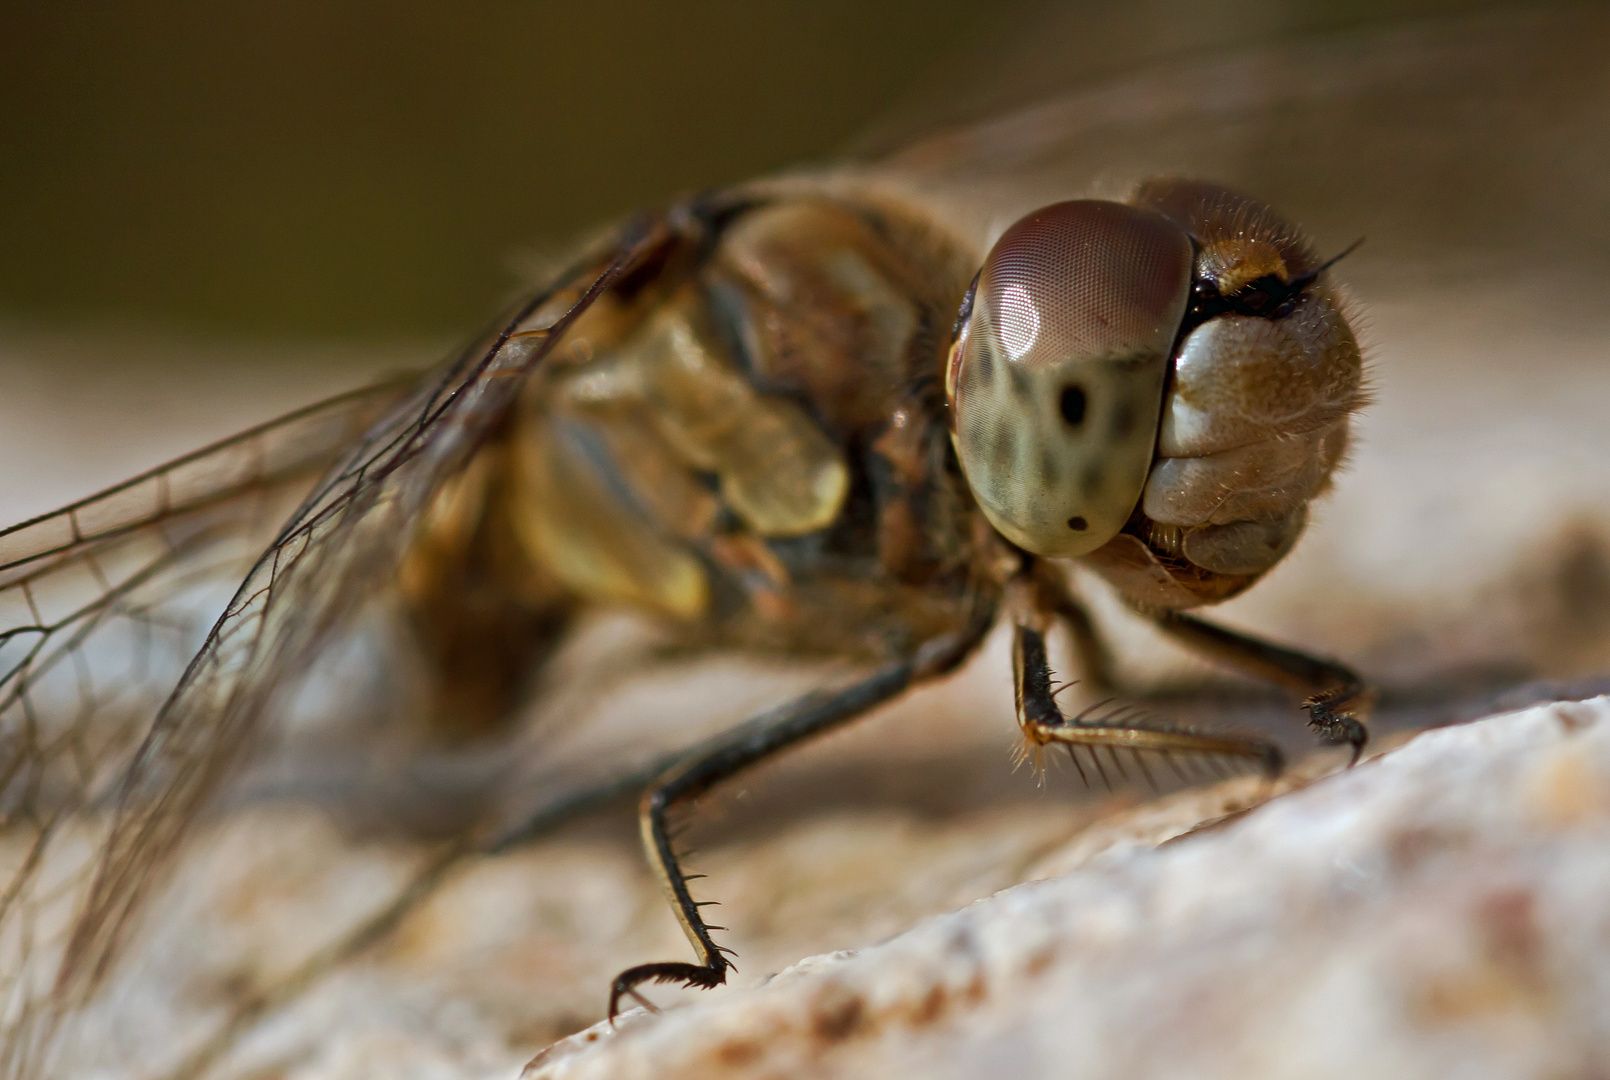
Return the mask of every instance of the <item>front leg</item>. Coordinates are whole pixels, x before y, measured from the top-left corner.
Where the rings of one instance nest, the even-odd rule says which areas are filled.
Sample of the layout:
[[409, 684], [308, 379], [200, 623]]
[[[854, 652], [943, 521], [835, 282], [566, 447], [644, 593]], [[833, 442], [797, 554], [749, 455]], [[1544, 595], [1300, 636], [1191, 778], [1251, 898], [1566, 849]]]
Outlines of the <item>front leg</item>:
[[1277, 776], [1283, 766], [1283, 755], [1276, 744], [1256, 736], [1206, 731], [1169, 725], [1117, 710], [1102, 714], [1091, 708], [1071, 718], [1064, 715], [1053, 696], [1043, 628], [1032, 614], [1015, 621], [1013, 657], [1015, 696], [1018, 723], [1030, 740], [1038, 745], [1061, 744], [1067, 746], [1076, 766], [1084, 773], [1073, 747], [1085, 746], [1098, 770], [1105, 771], [1096, 749], [1105, 747], [1114, 765], [1122, 771], [1119, 750], [1131, 752], [1144, 772], [1143, 752], [1237, 758], [1255, 761], [1268, 776]]
[[1069, 634], [1080, 679], [1087, 694], [1098, 696], [1115, 692], [1119, 686], [1112, 657], [1084, 603], [1073, 592], [1063, 568], [1047, 560], [1036, 560], [1027, 569], [1028, 594], [1025, 598], [1033, 610], [1060, 623]]

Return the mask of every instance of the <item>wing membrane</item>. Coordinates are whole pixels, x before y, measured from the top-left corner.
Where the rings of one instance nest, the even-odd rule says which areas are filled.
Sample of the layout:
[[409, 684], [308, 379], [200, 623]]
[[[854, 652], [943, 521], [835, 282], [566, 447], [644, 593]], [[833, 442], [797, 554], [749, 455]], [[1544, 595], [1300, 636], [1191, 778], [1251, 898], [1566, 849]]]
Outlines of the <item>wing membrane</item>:
[[418, 377], [411, 375], [347, 393], [289, 414], [182, 457], [56, 511], [0, 531], [0, 587], [37, 572], [39, 563], [57, 557], [82, 558], [88, 546], [161, 523], [183, 519], [222, 499], [234, 499], [249, 492], [276, 488], [287, 480], [316, 476], [372, 422], [378, 410], [396, 399]]
[[0, 806], [7, 829], [0, 860], [0, 1001], [4, 1001], [8, 1067], [26, 1064], [27, 1031], [52, 985], [66, 918], [88, 877], [99, 832], [82, 814], [109, 807], [145, 726], [226, 594], [270, 539], [277, 524], [341, 452], [414, 382], [412, 378], [374, 385], [291, 414], [172, 462], [101, 493], [0, 533]]
[[[94, 995], [112, 966], [131, 920], [220, 781], [244, 754], [283, 674], [294, 671], [395, 568], [422, 506], [469, 457], [517, 394], [524, 374], [550, 351], [573, 319], [661, 234], [642, 225], [563, 274], [481, 340], [428, 377], [362, 391], [286, 417], [0, 534], [0, 755], [0, 788], [12, 833], [0, 898], [0, 973], [5, 1075], [29, 1075], [45, 1060], [62, 1018]], [[118, 662], [87, 646], [121, 635], [126, 647]], [[132, 689], [115, 709], [101, 687]], [[196, 618], [221, 608], [203, 639]], [[166, 649], [149, 647], [166, 634]]]

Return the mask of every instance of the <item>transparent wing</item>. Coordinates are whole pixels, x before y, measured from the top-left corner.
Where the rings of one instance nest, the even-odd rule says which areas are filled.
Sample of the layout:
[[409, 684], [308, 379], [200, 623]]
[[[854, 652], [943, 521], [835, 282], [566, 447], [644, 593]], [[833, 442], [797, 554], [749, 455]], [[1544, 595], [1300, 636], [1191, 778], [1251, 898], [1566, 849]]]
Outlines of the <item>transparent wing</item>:
[[[524, 374], [548, 353], [572, 320], [653, 242], [654, 229], [643, 226], [587, 259], [519, 307], [495, 332], [411, 387], [389, 386], [335, 400], [214, 447], [1, 535], [0, 601], [5, 603], [1, 776], [8, 823], [25, 822], [25, 842], [12, 841], [0, 911], [7, 1075], [27, 1075], [44, 1059], [60, 1018], [92, 997], [110, 970], [132, 919], [221, 778], [241, 759], [283, 676], [298, 670], [371, 590], [393, 574], [421, 508], [445, 479], [460, 469], [517, 394]], [[183, 670], [149, 671], [147, 640], [171, 632], [170, 659], [194, 628], [169, 612], [189, 600], [205, 611], [205, 591], [224, 582], [233, 594]], [[120, 672], [94, 672], [89, 645], [116, 632], [134, 634], [134, 660]], [[309, 476], [327, 469], [310, 492]]]
[[149, 722], [225, 600], [272, 538], [279, 524], [332, 462], [417, 380], [413, 377], [376, 385], [317, 404], [169, 463], [90, 498], [0, 532], [0, 807], [6, 827], [0, 876], [0, 994], [4, 994], [8, 1065], [22, 1066], [27, 1032], [51, 992], [63, 954], [65, 925], [89, 875], [106, 815]]

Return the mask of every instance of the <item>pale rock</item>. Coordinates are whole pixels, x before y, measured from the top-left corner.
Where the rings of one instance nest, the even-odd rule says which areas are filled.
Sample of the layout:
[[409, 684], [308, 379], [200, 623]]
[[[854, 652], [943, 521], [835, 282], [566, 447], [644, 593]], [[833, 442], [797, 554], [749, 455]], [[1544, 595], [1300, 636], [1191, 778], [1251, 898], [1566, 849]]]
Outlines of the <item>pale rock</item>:
[[[1269, 1077], [1589, 1077], [1610, 1066], [1610, 697], [1540, 707], [1422, 734], [1398, 749], [1308, 784], [1234, 817], [1195, 830], [1211, 797], [1236, 803], [1235, 784], [1183, 796], [1131, 816], [1129, 838], [1111, 821], [1104, 848], [1086, 831], [1039, 865], [1076, 867], [1060, 876], [1018, 885], [952, 913], [931, 917], [879, 945], [806, 960], [758, 986], [651, 1016], [641, 1010], [583, 1031], [541, 1053], [524, 1080], [813, 1076], [856, 1077]], [[1164, 839], [1171, 805], [1178, 836], [1160, 846], [1137, 838]]]

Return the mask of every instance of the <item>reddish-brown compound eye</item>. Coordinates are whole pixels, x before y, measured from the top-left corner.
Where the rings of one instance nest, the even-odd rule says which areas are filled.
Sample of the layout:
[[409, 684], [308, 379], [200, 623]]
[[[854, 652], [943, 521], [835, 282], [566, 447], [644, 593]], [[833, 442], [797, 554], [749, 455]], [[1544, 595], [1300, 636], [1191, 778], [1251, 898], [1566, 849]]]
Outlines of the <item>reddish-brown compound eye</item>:
[[1190, 239], [1181, 227], [1159, 214], [1115, 202], [1082, 200], [1050, 205], [1021, 219], [1005, 232], [987, 256], [950, 357], [946, 384], [953, 415], [953, 440], [968, 481], [987, 517], [1004, 536], [1028, 551], [1051, 557], [1078, 556], [1097, 549], [1118, 533], [1139, 500], [1153, 455], [1170, 352], [1188, 302], [1193, 254]]

